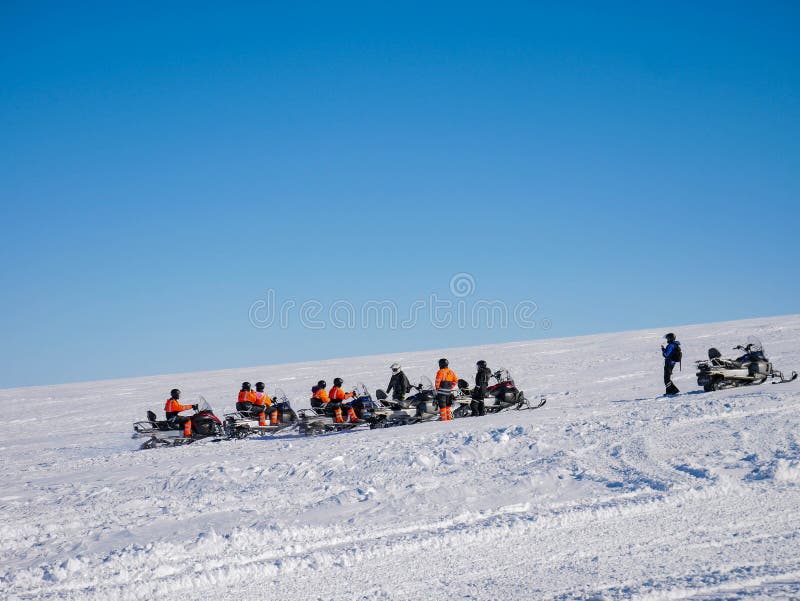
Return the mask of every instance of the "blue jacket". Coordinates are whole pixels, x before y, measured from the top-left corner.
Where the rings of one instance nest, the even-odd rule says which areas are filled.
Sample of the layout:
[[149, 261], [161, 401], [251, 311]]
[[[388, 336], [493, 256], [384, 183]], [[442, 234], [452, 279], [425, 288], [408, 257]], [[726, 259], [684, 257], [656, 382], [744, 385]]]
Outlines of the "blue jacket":
[[673, 353], [680, 345], [679, 341], [675, 340], [674, 342], [668, 344], [667, 347], [662, 349], [662, 354], [667, 362], [671, 364], [677, 363], [670, 358]]

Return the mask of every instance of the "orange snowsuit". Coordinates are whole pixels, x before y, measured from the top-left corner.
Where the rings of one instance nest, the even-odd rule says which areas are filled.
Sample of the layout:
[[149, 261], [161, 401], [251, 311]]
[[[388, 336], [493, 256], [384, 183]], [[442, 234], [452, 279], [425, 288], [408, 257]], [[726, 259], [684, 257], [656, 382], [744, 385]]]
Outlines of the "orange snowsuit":
[[183, 405], [177, 400], [170, 397], [166, 400], [165, 405], [165, 413], [177, 413], [186, 410], [193, 409], [192, 405]]
[[438, 370], [435, 380], [435, 388], [439, 390], [441, 382], [446, 381], [450, 381], [457, 385], [458, 379], [455, 373], [449, 368], [443, 368]]
[[243, 390], [239, 392], [239, 393], [237, 402], [242, 403], [248, 402], [254, 404], [259, 404], [256, 399], [256, 393], [252, 391], [247, 391]]
[[343, 391], [341, 387], [335, 387], [335, 386], [330, 389], [329, 396], [330, 400], [335, 400], [342, 401], [353, 397], [353, 393], [350, 392], [346, 393]]
[[256, 391], [254, 394], [255, 400], [251, 402], [255, 404], [262, 405], [269, 407], [273, 404], [270, 396], [265, 392], [260, 392]]
[[[353, 397], [353, 393], [346, 393], [339, 387], [333, 386], [329, 392], [329, 397], [331, 401], [337, 401], [339, 402], [334, 409], [334, 421], [337, 423], [342, 423], [344, 422], [342, 414], [341, 401], [343, 401]], [[358, 418], [353, 408], [348, 406], [348, 419], [352, 422], [356, 422]]]
[[328, 394], [324, 388], [321, 388], [316, 390], [312, 396], [312, 398], [320, 400], [323, 404], [327, 404], [330, 400]]
[[[168, 420], [176, 417], [179, 412], [186, 410], [193, 409], [192, 405], [183, 405], [177, 400], [170, 397], [165, 401], [165, 412]], [[185, 437], [190, 437], [192, 430], [192, 423], [190, 417], [181, 417], [180, 420], [185, 420], [183, 423], [183, 432]], [[181, 424], [179, 420], [177, 424]]]
[[[435, 389], [439, 389], [442, 382], [453, 382], [454, 386], [457, 386], [458, 379], [455, 373], [450, 368], [443, 368], [438, 370], [435, 380]], [[448, 421], [452, 419], [452, 408], [450, 405], [453, 400], [448, 400], [446, 405], [443, 406], [444, 401], [440, 400], [440, 421]]]

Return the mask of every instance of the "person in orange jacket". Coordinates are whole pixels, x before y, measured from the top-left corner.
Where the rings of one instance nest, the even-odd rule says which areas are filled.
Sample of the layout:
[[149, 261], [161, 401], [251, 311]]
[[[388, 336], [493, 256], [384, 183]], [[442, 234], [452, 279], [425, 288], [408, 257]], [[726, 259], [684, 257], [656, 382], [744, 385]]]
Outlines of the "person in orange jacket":
[[330, 400], [326, 391], [327, 383], [323, 380], [319, 380], [316, 386], [312, 387], [312, 393], [311, 404], [312, 408], [326, 408]]
[[181, 392], [179, 389], [171, 389], [170, 396], [165, 403], [165, 410], [167, 421], [174, 425], [179, 430], [182, 426], [185, 437], [190, 437], [192, 432], [192, 424], [190, 416], [183, 416], [179, 415], [180, 412], [192, 409], [197, 410], [197, 405], [184, 405], [179, 402]]
[[437, 372], [435, 380], [435, 389], [437, 392], [437, 400], [439, 407], [441, 421], [448, 421], [452, 419], [453, 390], [457, 387], [458, 379], [455, 373], [449, 367], [449, 361], [445, 358], [439, 359], [439, 369]]
[[[354, 397], [355, 393], [351, 392], [345, 393], [342, 388], [343, 382], [342, 378], [338, 377], [334, 379], [334, 384], [328, 394], [331, 403], [335, 403], [334, 408], [334, 421], [337, 423], [344, 423], [342, 413], [343, 401]], [[352, 423], [357, 423], [360, 421], [352, 406], [347, 405], [348, 420]]]
[[249, 382], [243, 382], [237, 398], [236, 410], [242, 414], [249, 417], [257, 417], [261, 426], [266, 425], [265, 410], [262, 402], [259, 401], [259, 398], [253, 390]]
[[256, 382], [256, 390], [254, 394], [255, 398], [254, 405], [260, 406], [262, 410], [259, 414], [260, 425], [262, 426], [266, 425], [264, 413], [270, 413], [270, 425], [277, 425], [278, 421], [278, 416], [277, 407], [273, 405], [271, 397], [265, 392], [265, 384], [262, 382]]
[[251, 413], [253, 409], [253, 405], [258, 405], [256, 395], [252, 390], [250, 382], [242, 382], [241, 389], [238, 395], [236, 406], [236, 410], [243, 413]]

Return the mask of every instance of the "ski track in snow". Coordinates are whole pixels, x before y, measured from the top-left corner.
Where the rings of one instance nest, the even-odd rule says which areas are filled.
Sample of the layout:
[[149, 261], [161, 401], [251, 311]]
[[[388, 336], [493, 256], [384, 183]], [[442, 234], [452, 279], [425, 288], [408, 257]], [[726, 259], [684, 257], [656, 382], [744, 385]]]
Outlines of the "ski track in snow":
[[[129, 425], [149, 408], [161, 410], [168, 389], [178, 385], [189, 399], [203, 393], [219, 415], [232, 409], [240, 381], [260, 379], [286, 389], [296, 408], [306, 406], [307, 389], [319, 378], [342, 375], [350, 386], [362, 380], [373, 390], [386, 385], [390, 356], [0, 391], [0, 404], [10, 426], [3, 435], [0, 502], [0, 598], [5, 599], [572, 599], [800, 599], [800, 382], [697, 394], [692, 359], [702, 359], [708, 346], [728, 349], [752, 334], [760, 337], [777, 369], [800, 368], [800, 315], [679, 328], [686, 363], [674, 380], [685, 393], [670, 399], [661, 397], [661, 329], [404, 355], [401, 359], [408, 374], [432, 376], [438, 356], [447, 355], [458, 375], [473, 380], [476, 359], [509, 368], [530, 398], [545, 393], [549, 402], [542, 409], [372, 431], [366, 430], [309, 438], [287, 435], [136, 452]], [[25, 407], [35, 405], [38, 416], [30, 417]]]

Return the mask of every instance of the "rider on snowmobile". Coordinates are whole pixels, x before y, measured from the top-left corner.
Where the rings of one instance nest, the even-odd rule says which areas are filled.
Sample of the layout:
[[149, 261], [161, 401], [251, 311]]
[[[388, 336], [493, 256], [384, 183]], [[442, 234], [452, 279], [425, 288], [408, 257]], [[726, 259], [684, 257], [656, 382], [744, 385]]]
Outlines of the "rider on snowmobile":
[[243, 382], [237, 399], [236, 410], [244, 414], [256, 413], [256, 414], [261, 412], [260, 404], [257, 400], [256, 394], [251, 388], [251, 384], [248, 382]]
[[[330, 401], [333, 406], [334, 414], [334, 421], [337, 423], [343, 423], [342, 411], [343, 401], [354, 397], [356, 393], [352, 392], [345, 393], [342, 389], [343, 379], [339, 377], [334, 379], [333, 385], [328, 394]], [[354, 409], [348, 405], [347, 410], [349, 421], [354, 423], [359, 421]]]
[[316, 386], [312, 387], [312, 393], [311, 406], [315, 408], [326, 407], [330, 400], [326, 389], [328, 384], [323, 380], [319, 380]]
[[665, 395], [670, 395], [679, 394], [679, 390], [672, 381], [672, 374], [675, 364], [679, 362], [682, 355], [680, 343], [676, 338], [675, 334], [670, 332], [665, 335], [667, 342], [667, 346], [661, 346], [662, 354], [664, 358], [664, 383], [666, 387]]
[[178, 389], [171, 389], [170, 396], [165, 403], [165, 407], [166, 419], [178, 430], [182, 425], [184, 432], [184, 436], [188, 437], [191, 436], [191, 417], [178, 415], [182, 411], [193, 409], [197, 410], [198, 405], [184, 405], [179, 402], [181, 391]]
[[256, 383], [256, 390], [254, 394], [255, 399], [253, 408], [254, 411], [257, 405], [261, 409], [259, 416], [260, 420], [263, 421], [264, 417], [261, 413], [270, 413], [270, 423], [275, 426], [278, 422], [278, 417], [277, 406], [273, 405], [271, 397], [265, 392], [265, 384], [260, 381]]
[[392, 398], [396, 401], [400, 401], [404, 400], [406, 394], [410, 391], [411, 387], [410, 383], [407, 377], [404, 373], [399, 363], [395, 363], [391, 365], [392, 375], [386, 390], [387, 393], [392, 393]]
[[488, 368], [485, 360], [479, 360], [477, 363], [477, 372], [475, 378], [475, 386], [472, 392], [472, 399], [470, 406], [472, 412], [472, 416], [481, 416], [485, 415], [485, 405], [484, 400], [488, 392], [488, 388], [489, 380], [492, 374], [491, 370]]
[[452, 419], [452, 410], [453, 396], [452, 391], [457, 387], [458, 379], [455, 373], [449, 367], [449, 362], [445, 357], [438, 361], [439, 367], [435, 380], [435, 388], [437, 392], [437, 399], [439, 407], [441, 421], [448, 421]]

